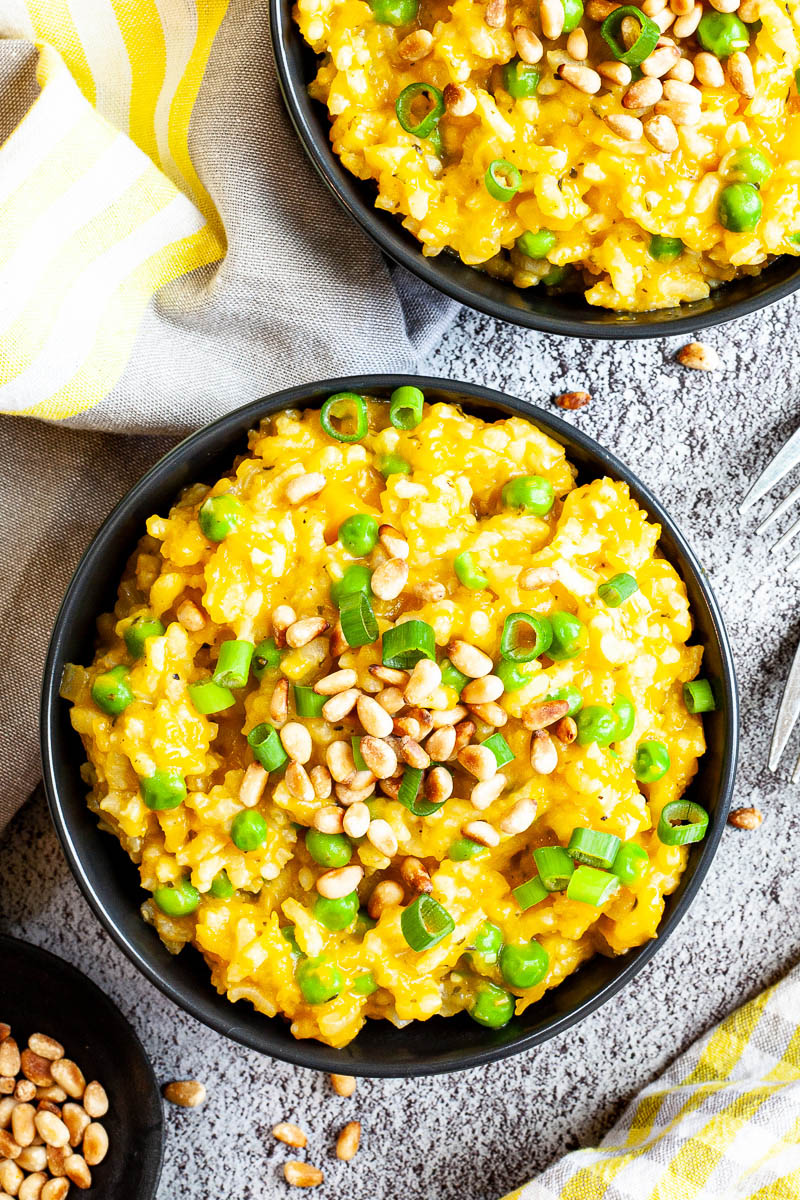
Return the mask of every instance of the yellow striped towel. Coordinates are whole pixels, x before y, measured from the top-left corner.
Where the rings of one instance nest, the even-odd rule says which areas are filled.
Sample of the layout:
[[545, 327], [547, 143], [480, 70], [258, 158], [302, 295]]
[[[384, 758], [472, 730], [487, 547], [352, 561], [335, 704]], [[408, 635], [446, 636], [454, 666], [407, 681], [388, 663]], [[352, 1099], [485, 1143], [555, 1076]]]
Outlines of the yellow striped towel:
[[[274, 75], [264, 0], [0, 0], [0, 412], [62, 418], [83, 414], [80, 424], [104, 428], [168, 429], [196, 424], [246, 400], [301, 379], [387, 365], [407, 370], [415, 360], [399, 295], [378, 252], [352, 227], [315, 177], [283, 112]], [[424, 295], [413, 310], [422, 323], [432, 311]]]
[[626, 1110], [598, 1147], [571, 1152], [530, 1183], [511, 1193], [505, 1200], [797, 1200], [800, 1195], [800, 967], [782, 981], [742, 1007], [679, 1057], [659, 1080], [648, 1086]]

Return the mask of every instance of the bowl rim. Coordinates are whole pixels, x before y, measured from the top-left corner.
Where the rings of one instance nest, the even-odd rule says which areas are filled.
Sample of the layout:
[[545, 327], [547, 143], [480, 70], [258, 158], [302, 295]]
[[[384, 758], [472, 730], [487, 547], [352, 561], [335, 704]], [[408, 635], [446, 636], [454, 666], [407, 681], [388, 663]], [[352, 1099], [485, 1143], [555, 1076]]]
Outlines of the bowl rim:
[[[412, 247], [390, 215], [367, 205], [360, 194], [358, 185], [364, 182], [349, 174], [336, 157], [329, 142], [321, 146], [312, 126], [313, 101], [307, 94], [304, 81], [298, 84], [288, 50], [288, 39], [300, 35], [296, 27], [287, 31], [283, 0], [268, 0], [269, 25], [280, 90], [292, 125], [312, 165], [329, 190], [350, 216], [387, 256], [440, 293], [487, 316], [541, 332], [569, 337], [609, 340], [639, 340], [688, 334], [727, 323], [760, 310], [788, 297], [800, 288], [800, 263], [791, 277], [776, 282], [751, 296], [708, 309], [700, 313], [692, 313], [687, 303], [685, 316], [640, 322], [635, 314], [619, 313], [620, 324], [600, 320], [593, 321], [589, 314], [571, 319], [544, 312], [530, 310], [484, 296], [437, 270], [435, 256], [426, 257], [420, 248]], [[597, 307], [597, 314], [615, 311]]]
[[[161, 992], [196, 1019], [241, 1044], [298, 1066], [370, 1077], [406, 1077], [446, 1073], [467, 1069], [532, 1049], [583, 1020], [622, 989], [650, 960], [680, 923], [697, 895], [716, 853], [732, 798], [739, 750], [739, 703], [734, 661], [722, 615], [704, 571], [682, 533], [646, 485], [614, 455], [581, 430], [561, 418], [523, 400], [477, 384], [450, 379], [397, 373], [348, 376], [296, 385], [251, 402], [194, 431], [161, 457], [115, 505], [87, 546], [73, 574], [55, 620], [44, 668], [40, 710], [40, 743], [45, 791], [51, 818], [70, 869], [96, 917], [122, 951]], [[638, 492], [638, 501], [669, 533], [682, 560], [680, 575], [691, 576], [707, 607], [722, 665], [720, 685], [726, 718], [717, 807], [710, 835], [700, 844], [699, 857], [689, 881], [675, 907], [650, 941], [629, 951], [632, 960], [592, 996], [539, 1028], [500, 1045], [489, 1045], [445, 1061], [352, 1063], [341, 1051], [311, 1039], [278, 1040], [265, 1020], [263, 1037], [237, 1025], [233, 1002], [228, 1020], [184, 994], [184, 990], [164, 978], [115, 923], [93, 883], [90, 853], [81, 854], [80, 840], [74, 838], [59, 797], [59, 775], [67, 768], [56, 760], [55, 745], [60, 700], [57, 672], [72, 608], [106, 548], [128, 521], [129, 512], [161, 478], [184, 461], [188, 451], [223, 447], [236, 430], [253, 428], [262, 417], [295, 406], [316, 407], [321, 396], [341, 391], [386, 392], [409, 382], [425, 391], [441, 389], [456, 393], [468, 400], [529, 421], [564, 445], [569, 458], [571, 443]], [[209, 979], [209, 999], [218, 1000]]]

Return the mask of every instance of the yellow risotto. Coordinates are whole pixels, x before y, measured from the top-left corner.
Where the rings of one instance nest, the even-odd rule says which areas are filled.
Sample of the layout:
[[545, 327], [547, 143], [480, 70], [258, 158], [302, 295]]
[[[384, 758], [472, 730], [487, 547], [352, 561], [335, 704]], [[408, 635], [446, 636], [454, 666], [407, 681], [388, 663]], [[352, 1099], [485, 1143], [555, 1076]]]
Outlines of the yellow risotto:
[[384, 403], [346, 393], [315, 411], [278, 413], [250, 434], [248, 453], [216, 484], [189, 486], [166, 517], [153, 515], [124, 575], [115, 610], [99, 620], [99, 647], [91, 667], [68, 666], [62, 688], [86, 749], [90, 807], [136, 861], [148, 897], [141, 910], [172, 952], [191, 941], [205, 957], [218, 992], [289, 1020], [293, 1035], [343, 1047], [370, 1017], [402, 1023], [465, 1011], [485, 1026], [502, 1027], [597, 952], [618, 955], [656, 935], [666, 895], [675, 890], [687, 860], [684, 842], [702, 837], [708, 814], [683, 797], [705, 747], [700, 712], [714, 706], [710, 686], [698, 677], [702, 649], [687, 645], [693, 628], [684, 583], [658, 550], [659, 533], [622, 484], [603, 477], [579, 486], [562, 446], [520, 417], [486, 422], [443, 402], [429, 406], [411, 385]]
[[297, 0], [295, 19], [321, 63], [310, 93], [329, 108], [333, 147], [351, 173], [377, 184], [376, 206], [396, 215], [421, 243], [425, 256], [453, 250], [466, 262], [523, 288], [538, 284], [563, 290], [583, 290], [588, 303], [622, 311], [652, 310], [703, 299], [720, 283], [761, 270], [775, 255], [800, 253], [800, 4], [789, 0], [643, 0], [640, 7], [597, 0], [553, 0]]

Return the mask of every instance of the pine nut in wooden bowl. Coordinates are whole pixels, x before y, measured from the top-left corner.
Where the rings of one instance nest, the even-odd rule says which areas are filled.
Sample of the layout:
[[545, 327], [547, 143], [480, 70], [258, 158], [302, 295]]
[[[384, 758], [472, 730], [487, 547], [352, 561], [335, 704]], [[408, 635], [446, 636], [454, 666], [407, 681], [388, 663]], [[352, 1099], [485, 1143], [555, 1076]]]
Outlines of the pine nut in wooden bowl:
[[[51, 646], [43, 708], [45, 775], [54, 819], [73, 866], [100, 918], [138, 965], [175, 1000], [211, 1026], [272, 1055], [342, 1074], [405, 1074], [457, 1069], [535, 1044], [579, 1018], [641, 968], [686, 910], [721, 834], [735, 759], [735, 686], [724, 632], [703, 576], [666, 512], [620, 462], [556, 416], [479, 386], [373, 375], [290, 390], [247, 407], [188, 439], [135, 488], [97, 537], [70, 588]], [[93, 662], [91, 613], [114, 604], [122, 570], [148, 517], [152, 550], [169, 535], [197, 538], [192, 604], [205, 614], [203, 628], [181, 622], [184, 588], [164, 598], [148, 652], [131, 660], [125, 633], [137, 615], [123, 604], [102, 628], [102, 658], [63, 677], [77, 728], [89, 735], [100, 719], [114, 745], [134, 699], [122, 692], [122, 715], [107, 721], [117, 682], [147, 695], [164, 673], [194, 755], [181, 777], [157, 777], [148, 741], [114, 757], [116, 786], [140, 815], [141, 876], [114, 841], [97, 833], [76, 766], [81, 753], [59, 690], [66, 664]], [[581, 817], [596, 834], [601, 814], [571, 800], [557, 821], [557, 804], [588, 762], [617, 781], [603, 845], [638, 839], [670, 877], [664, 901], [635, 907], [615, 948], [626, 953], [579, 962], [593, 947], [586, 931], [605, 929], [607, 948], [636, 891], [627, 884], [582, 910], [585, 900], [518, 891], [535, 876], [534, 849], [568, 842]], [[675, 602], [674, 647], [648, 669], [670, 671], [665, 709], [624, 670], [634, 611], [647, 624], [659, 578]], [[229, 627], [211, 592], [216, 567], [247, 546], [255, 507], [268, 535], [251, 548], [263, 587], [243, 618]], [[655, 832], [662, 805], [677, 798], [701, 754], [690, 797], [712, 813], [706, 838], [686, 852]], [[149, 867], [169, 825], [176, 839], [205, 821], [213, 854], [154, 879]], [[610, 562], [588, 548], [577, 574], [568, 563], [593, 496], [607, 517]], [[487, 920], [505, 946], [529, 945], [526, 963], [476, 961], [470, 943]], [[715, 708], [700, 725], [681, 688], [699, 670], [700, 646]], [[574, 844], [578, 881], [595, 888], [597, 848]], [[578, 939], [540, 924], [552, 907], [581, 918]], [[232, 952], [228, 927], [256, 914], [261, 935]], [[524, 649], [536, 631], [535, 613], [556, 639], [514, 662], [518, 636]], [[630, 710], [605, 711], [625, 681], [634, 694], [638, 728], [630, 733]], [[620, 520], [636, 580], [607, 578], [626, 572], [612, 545]], [[161, 561], [139, 555], [152, 604], [161, 586]], [[207, 787], [204, 755], [211, 744], [230, 757]], [[585, 714], [573, 716], [560, 690], [568, 684], [586, 692]], [[535, 512], [516, 500], [520, 474], [534, 474]], [[118, 802], [101, 784], [90, 802], [109, 821]], [[131, 736], [149, 738], [150, 710], [136, 706]], [[578, 609], [576, 654], [561, 656], [562, 639]], [[199, 524], [202, 505], [228, 496], [210, 512], [234, 525]], [[413, 420], [394, 422], [389, 398], [410, 405]], [[249, 489], [266, 484], [273, 499], [253, 505]], [[372, 593], [338, 586], [370, 576]], [[559, 565], [559, 529], [574, 521]], [[528, 959], [537, 940], [545, 948], [532, 975]], [[555, 563], [525, 591], [533, 566]], [[178, 487], [195, 484], [168, 518]], [[290, 1023], [272, 1018], [278, 993]], [[248, 450], [248, 429], [267, 421]], [[278, 570], [281, 588], [274, 595], [267, 579]], [[197, 949], [208, 955], [216, 994]], [[666, 743], [679, 771], [664, 766]], [[344, 410], [327, 402], [345, 392]]]
[[163, 1131], [162, 1107], [156, 1082], [138, 1037], [109, 999], [72, 965], [37, 947], [0, 935], [0, 968], [4, 985], [0, 994], [0, 1139], [0, 1192], [24, 1195], [27, 1189], [48, 1200], [76, 1200], [154, 1200], [161, 1168]]

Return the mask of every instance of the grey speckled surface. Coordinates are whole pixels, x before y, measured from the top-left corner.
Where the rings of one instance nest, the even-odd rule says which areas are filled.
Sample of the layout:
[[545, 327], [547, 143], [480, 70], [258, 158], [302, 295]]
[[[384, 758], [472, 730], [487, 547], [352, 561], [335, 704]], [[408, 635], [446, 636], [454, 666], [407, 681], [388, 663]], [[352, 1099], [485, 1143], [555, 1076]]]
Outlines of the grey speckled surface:
[[[162, 1079], [196, 1076], [208, 1084], [209, 1102], [202, 1111], [170, 1111], [164, 1173], [158, 1198], [253, 1200], [288, 1194], [278, 1172], [289, 1154], [268, 1135], [277, 1119], [297, 1120], [311, 1133], [308, 1157], [327, 1172], [321, 1195], [355, 1200], [402, 1195], [410, 1200], [487, 1200], [518, 1184], [565, 1149], [597, 1140], [627, 1099], [699, 1033], [792, 964], [800, 952], [796, 907], [796, 843], [800, 822], [787, 770], [774, 779], [764, 769], [769, 732], [789, 657], [800, 635], [796, 581], [754, 536], [755, 516], [742, 523], [735, 509], [746, 485], [800, 418], [800, 352], [794, 337], [800, 302], [789, 300], [767, 312], [705, 334], [725, 360], [727, 371], [708, 376], [683, 370], [672, 359], [681, 341], [593, 344], [542, 337], [462, 311], [427, 364], [430, 373], [479, 381], [544, 403], [561, 390], [584, 387], [594, 395], [591, 406], [569, 418], [617, 452], [664, 501], [705, 563], [725, 614], [736, 654], [743, 704], [743, 738], [737, 804], [758, 802], [767, 817], [761, 833], [743, 834], [729, 828], [703, 889], [683, 925], [633, 984], [574, 1031], [527, 1055], [464, 1074], [427, 1080], [362, 1082], [352, 1101], [334, 1097], [324, 1077], [257, 1056], [222, 1039], [182, 1014], [138, 975], [102, 932], [71, 879], [39, 800], [21, 811], [0, 849], [0, 928], [51, 948], [80, 966], [114, 998], [136, 1027]], [[364, 1125], [363, 1150], [351, 1165], [337, 1163], [331, 1152], [336, 1129], [356, 1115]]]

